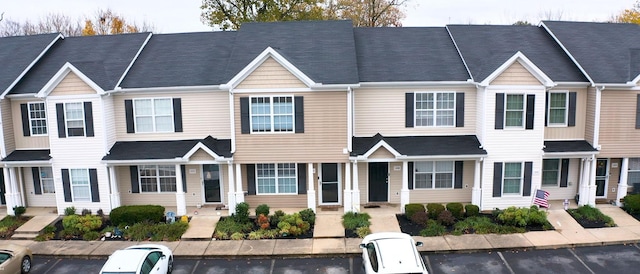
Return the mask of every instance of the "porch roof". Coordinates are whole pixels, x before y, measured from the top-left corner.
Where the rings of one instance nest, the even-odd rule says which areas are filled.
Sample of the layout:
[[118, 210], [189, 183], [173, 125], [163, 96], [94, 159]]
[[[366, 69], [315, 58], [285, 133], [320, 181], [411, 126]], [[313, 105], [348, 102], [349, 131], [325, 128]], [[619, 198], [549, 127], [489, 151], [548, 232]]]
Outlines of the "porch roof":
[[116, 142], [111, 148], [108, 154], [101, 160], [105, 161], [148, 160], [157, 160], [183, 158], [186, 155], [200, 143], [221, 157], [231, 157], [231, 141], [228, 139], [217, 139], [209, 136], [203, 139], [182, 140], [160, 141], [136, 141]]
[[51, 158], [49, 149], [43, 149], [41, 150], [15, 150], [2, 160], [2, 162], [16, 162], [39, 161], [37, 162], [45, 161], [49, 161]]
[[590, 143], [584, 140], [568, 140], [564, 141], [544, 141], [544, 147], [543, 151], [546, 153], [552, 153], [573, 152], [591, 152], [596, 153], [597, 151]]
[[404, 156], [440, 156], [473, 155], [482, 156], [487, 155], [487, 152], [481, 148], [481, 144], [475, 135], [438, 136], [409, 136], [385, 137], [378, 133], [372, 137], [353, 137], [353, 150], [350, 156], [361, 156], [366, 154], [377, 145], [383, 142], [387, 144], [397, 152]]

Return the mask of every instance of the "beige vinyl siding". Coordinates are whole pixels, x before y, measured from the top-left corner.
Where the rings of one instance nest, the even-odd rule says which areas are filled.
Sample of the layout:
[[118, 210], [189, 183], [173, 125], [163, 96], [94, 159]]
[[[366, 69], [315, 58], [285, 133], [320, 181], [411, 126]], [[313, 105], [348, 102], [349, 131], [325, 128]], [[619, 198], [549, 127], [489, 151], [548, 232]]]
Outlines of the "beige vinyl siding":
[[210, 154], [201, 149], [200, 149], [192, 155], [189, 159], [189, 161], [213, 161], [214, 159]]
[[283, 163], [294, 162], [298, 163], [313, 162], [324, 162], [343, 163], [348, 161], [348, 154], [343, 153], [343, 149], [347, 147], [347, 117], [346, 92], [330, 91], [323, 91], [294, 94], [287, 93], [261, 94], [254, 96], [304, 96], [304, 133], [261, 133], [241, 134], [241, 126], [240, 97], [251, 97], [247, 94], [237, 95], [234, 100], [235, 110], [236, 151], [234, 155], [234, 163]]
[[528, 71], [522, 64], [518, 62], [514, 62], [511, 66], [504, 71], [489, 84], [494, 85], [541, 85], [541, 82]]
[[7, 149], [3, 152], [7, 155], [14, 150], [16, 146], [15, 141], [15, 137], [14, 130], [15, 126], [13, 124], [13, 117], [12, 104], [14, 104], [11, 100], [5, 98], [5, 99], [0, 101], [1, 114], [4, 143], [5, 147], [0, 149]]
[[[587, 89], [582, 89], [580, 90], [569, 90], [569, 92], [576, 92], [576, 114], [575, 112], [576, 121], [575, 126], [570, 127], [568, 126], [547, 126], [545, 129], [545, 140], [580, 140], [584, 139], [585, 127], [587, 115]], [[549, 109], [545, 109], [545, 120]], [[567, 117], [568, 120], [568, 114]]]
[[[300, 207], [307, 208], [307, 194], [277, 194], [273, 195], [265, 194], [261, 194], [259, 195], [244, 195], [245, 202], [249, 204], [252, 209], [261, 204], [267, 204], [270, 208], [274, 209], [281, 208], [296, 208]], [[246, 165], [241, 165], [242, 179], [242, 183], [243, 191], [247, 192], [248, 188], [248, 183], [247, 178]], [[309, 189], [308, 184], [306, 189]]]
[[395, 159], [395, 157], [390, 151], [383, 147], [380, 147], [367, 158], [372, 159]]
[[258, 67], [245, 78], [235, 89], [246, 89], [269, 88], [307, 88], [307, 86], [288, 70], [275, 60], [272, 58], [268, 58]]
[[619, 182], [620, 176], [621, 158], [616, 158], [614, 159], [609, 159], [609, 176], [607, 184], [607, 191], [606, 200], [615, 200], [617, 197], [617, 193]]
[[630, 91], [604, 90], [602, 94], [599, 135], [599, 145], [601, 145], [601, 150], [598, 158], [623, 157], [637, 157], [640, 153], [640, 146], [632, 140], [640, 140], [640, 129], [635, 128], [637, 102], [637, 97], [638, 91]]
[[464, 161], [463, 166], [463, 189], [416, 189], [410, 190], [410, 203], [446, 203], [453, 202], [470, 203], [472, 196], [472, 189], [474, 181], [475, 163], [474, 161]]
[[[470, 135], [475, 134], [477, 108], [476, 91], [474, 87], [444, 87], [442, 88], [413, 88], [393, 89], [371, 88], [356, 89], [354, 92], [354, 135], [361, 137], [372, 136], [379, 133], [385, 136], [441, 135]], [[464, 127], [457, 127], [453, 126], [443, 127], [417, 127], [409, 128], [405, 127], [405, 94], [411, 92], [465, 92], [465, 108]]]
[[[231, 128], [229, 124], [230, 119], [229, 108], [229, 96], [228, 92], [218, 91], [212, 91], [208, 92], [181, 92], [171, 93], [129, 94], [119, 95], [114, 98], [114, 111], [117, 141], [124, 141], [174, 140], [185, 139], [201, 139], [210, 135], [216, 138], [223, 139], [227, 139], [231, 137]], [[127, 133], [126, 128], [126, 119], [124, 101], [139, 98], [181, 98], [183, 132], [153, 133]]]
[[21, 170], [24, 183], [24, 189], [26, 201], [28, 207], [54, 207], [57, 205], [56, 200], [56, 193], [43, 193], [39, 195], [35, 195], [35, 185], [34, 187], [32, 168], [30, 167], [23, 167], [18, 169]]
[[92, 94], [96, 94], [96, 91], [81, 79], [74, 73], [70, 71], [63, 79], [53, 90], [48, 96], [56, 96], [77, 95]]
[[595, 88], [589, 88], [587, 92], [587, 104], [585, 118], [586, 116], [585, 123], [585, 140], [596, 147], [598, 145], [594, 143], [594, 134], [595, 124], [596, 102], [596, 92]]
[[[24, 136], [22, 128], [22, 115], [20, 105], [25, 104], [31, 102], [39, 102], [37, 101], [12, 101], [11, 105], [13, 125], [16, 149], [49, 149], [49, 139], [48, 135], [42, 136]], [[47, 115], [55, 115], [55, 110], [51, 110], [47, 109]], [[52, 126], [47, 123], [47, 130], [48, 134], [51, 134]]]

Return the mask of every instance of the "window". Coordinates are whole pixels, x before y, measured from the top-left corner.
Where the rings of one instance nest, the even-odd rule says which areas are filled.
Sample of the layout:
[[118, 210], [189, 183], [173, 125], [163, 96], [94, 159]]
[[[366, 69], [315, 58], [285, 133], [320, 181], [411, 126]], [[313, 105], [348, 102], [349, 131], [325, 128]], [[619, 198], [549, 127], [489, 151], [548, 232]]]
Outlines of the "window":
[[[636, 187], [635, 183], [636, 184], [640, 184], [640, 158], [630, 158], [628, 161], [628, 170], [627, 185]], [[636, 192], [639, 191], [635, 189], [632, 191]]]
[[293, 97], [289, 96], [282, 97], [252, 97], [250, 102], [251, 131], [254, 132], [293, 132], [294, 128], [294, 110]]
[[522, 170], [522, 163], [505, 163], [504, 167], [503, 186], [503, 194], [520, 194], [521, 190], [520, 192], [523, 177]]
[[73, 201], [91, 201], [91, 194], [89, 173], [88, 169], [70, 169], [70, 184], [72, 189], [72, 193]]
[[292, 163], [282, 163], [280, 164], [257, 164], [256, 167], [257, 193], [262, 194], [297, 194], [297, 181], [296, 164]]
[[378, 266], [378, 262], [376, 248], [374, 244], [372, 243], [368, 243], [366, 246], [368, 258], [369, 258], [369, 263], [371, 264], [372, 270], [376, 271], [377, 272], [379, 268]]
[[548, 125], [566, 125], [567, 121], [567, 111], [568, 107], [567, 93], [563, 92], [550, 92], [548, 100], [549, 100], [548, 105], [549, 106], [548, 113]]
[[560, 159], [543, 159], [542, 182], [542, 186], [558, 186], [559, 179], [560, 175]]
[[55, 190], [53, 176], [52, 168], [50, 167], [39, 167], [39, 173], [42, 191], [42, 193], [55, 193]]
[[174, 165], [144, 165], [142, 166], [138, 166], [140, 187], [140, 192], [176, 192], [176, 173]]
[[415, 189], [448, 189], [453, 188], [454, 184], [453, 180], [454, 178], [454, 162], [450, 161], [443, 161], [439, 162], [435, 161], [427, 161], [423, 162], [415, 162], [414, 167], [415, 171], [414, 175]]
[[523, 127], [524, 117], [524, 95], [520, 94], [507, 94], [506, 97], [505, 120], [506, 127]]
[[85, 129], [84, 112], [83, 103], [65, 103], [65, 120], [67, 131], [67, 136], [71, 137], [76, 136], [85, 136]]
[[173, 105], [171, 98], [156, 98], [152, 99], [134, 99], [134, 115], [136, 132], [174, 132]]
[[415, 112], [416, 126], [454, 126], [455, 118], [455, 107], [456, 105], [455, 100], [456, 94], [452, 92], [433, 92], [431, 93], [415, 93]]
[[32, 136], [37, 135], [47, 135], [47, 128], [46, 113], [45, 104], [42, 102], [35, 103], [28, 103], [29, 117], [29, 121], [31, 133]]

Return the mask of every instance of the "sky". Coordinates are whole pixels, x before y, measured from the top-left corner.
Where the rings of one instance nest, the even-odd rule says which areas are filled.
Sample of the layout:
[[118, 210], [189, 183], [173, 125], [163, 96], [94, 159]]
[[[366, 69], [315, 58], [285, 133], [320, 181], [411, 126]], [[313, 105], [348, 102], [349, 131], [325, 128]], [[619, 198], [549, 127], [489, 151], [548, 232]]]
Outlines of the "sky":
[[[403, 26], [444, 26], [448, 24], [511, 24], [520, 20], [537, 24], [540, 20], [605, 21], [627, 8], [633, 8], [635, 0], [411, 0], [405, 8], [406, 17], [403, 21]], [[0, 13], [4, 12], [5, 19], [16, 21], [30, 20], [34, 22], [50, 13], [61, 13], [77, 19], [93, 16], [98, 9], [111, 9], [125, 18], [141, 25], [143, 21], [153, 25], [156, 33], [170, 33], [208, 31], [213, 29], [200, 21], [201, 7], [202, 0], [0, 0]]]

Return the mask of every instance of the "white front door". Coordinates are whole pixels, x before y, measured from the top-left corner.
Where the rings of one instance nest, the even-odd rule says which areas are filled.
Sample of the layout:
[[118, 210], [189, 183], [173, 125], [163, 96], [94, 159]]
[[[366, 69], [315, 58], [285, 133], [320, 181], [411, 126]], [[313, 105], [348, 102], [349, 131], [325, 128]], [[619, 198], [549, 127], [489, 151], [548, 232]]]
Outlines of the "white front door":
[[337, 205], [341, 204], [341, 165], [337, 163], [324, 163], [320, 165], [319, 193], [319, 200], [321, 205]]

